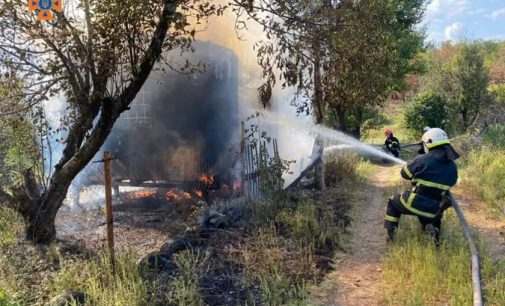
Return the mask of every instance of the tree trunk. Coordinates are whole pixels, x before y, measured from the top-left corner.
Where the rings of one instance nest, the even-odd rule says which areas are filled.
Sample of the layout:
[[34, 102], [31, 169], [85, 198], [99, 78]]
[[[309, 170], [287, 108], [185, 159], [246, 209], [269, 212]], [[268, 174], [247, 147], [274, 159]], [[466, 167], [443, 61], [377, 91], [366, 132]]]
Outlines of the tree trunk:
[[319, 42], [315, 41], [313, 46], [314, 64], [313, 80], [314, 84], [314, 92], [312, 104], [313, 105], [315, 121], [316, 124], [321, 124], [324, 119], [323, 109], [324, 111], [323, 100], [323, 95], [321, 75], [321, 66], [320, 51], [320, 47]]
[[346, 133], [348, 132], [348, 129], [346, 121], [346, 113], [342, 106], [340, 106], [335, 109], [337, 114], [338, 119], [337, 128], [340, 131]]
[[48, 244], [55, 240], [56, 236], [55, 221], [56, 216], [51, 214], [47, 211], [41, 211], [33, 215], [23, 216], [25, 221], [25, 236], [26, 240], [31, 241], [37, 244]]
[[[173, 20], [177, 8], [180, 2], [165, 0], [163, 11], [149, 46], [146, 51], [138, 72], [133, 79], [120, 95], [113, 98], [104, 98], [104, 92], [95, 92], [92, 96], [84, 89], [82, 97], [95, 97], [94, 101], [87, 101], [91, 107], [82, 107], [81, 121], [77, 121], [70, 129], [63, 155], [56, 167], [47, 190], [41, 194], [37, 185], [32, 175], [25, 175], [25, 187], [17, 190], [15, 196], [11, 196], [0, 189], [0, 199], [4, 198], [10, 201], [10, 206], [18, 210], [24, 218], [26, 225], [26, 238], [38, 244], [48, 244], [56, 238], [55, 223], [56, 215], [62, 205], [72, 181], [97, 153], [110, 133], [114, 124], [122, 112], [126, 111], [147, 79], [155, 63], [159, 59], [169, 27]], [[98, 119], [97, 123], [93, 126], [94, 119]], [[98, 83], [107, 83], [105, 79]]]
[[[27, 240], [32, 241], [37, 244], [48, 244], [56, 238], [55, 221], [57, 213], [62, 205], [72, 181], [76, 175], [63, 175], [57, 171], [54, 176], [49, 189], [35, 200], [26, 199], [22, 200], [24, 205], [19, 205], [26, 207], [21, 212], [25, 222], [25, 235]], [[26, 205], [28, 201], [28, 206]], [[96, 150], [98, 151], [99, 147]]]

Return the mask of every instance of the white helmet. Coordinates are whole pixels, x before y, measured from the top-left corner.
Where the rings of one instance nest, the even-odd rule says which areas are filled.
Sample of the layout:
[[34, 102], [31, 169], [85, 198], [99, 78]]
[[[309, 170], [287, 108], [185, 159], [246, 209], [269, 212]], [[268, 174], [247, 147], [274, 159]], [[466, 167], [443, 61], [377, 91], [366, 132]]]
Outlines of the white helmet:
[[426, 152], [430, 149], [442, 145], [451, 143], [450, 142], [447, 133], [443, 130], [439, 128], [430, 128], [430, 129], [426, 131], [422, 137], [422, 141], [425, 147]]

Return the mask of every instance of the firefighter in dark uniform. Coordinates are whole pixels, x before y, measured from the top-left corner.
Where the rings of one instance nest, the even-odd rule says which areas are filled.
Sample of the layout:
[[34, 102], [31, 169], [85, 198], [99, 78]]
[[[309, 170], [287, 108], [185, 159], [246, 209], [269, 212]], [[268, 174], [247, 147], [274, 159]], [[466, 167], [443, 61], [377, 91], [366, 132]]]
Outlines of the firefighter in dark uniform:
[[454, 150], [450, 143], [446, 133], [442, 129], [436, 128], [432, 128], [425, 132], [422, 138], [425, 154], [419, 156], [403, 167], [400, 174], [403, 178], [411, 181], [413, 186], [412, 190], [406, 191], [401, 195], [397, 195], [391, 198], [388, 203], [385, 219], [385, 227], [387, 231], [389, 241], [393, 240], [402, 214], [413, 215], [417, 216], [424, 230], [431, 234], [438, 245], [441, 226], [441, 221], [444, 210], [450, 206], [449, 201], [445, 201], [445, 196], [456, 183], [458, 179], [458, 174], [457, 167], [454, 161], [459, 157], [458, 153]]
[[387, 151], [388, 151], [394, 156], [398, 158], [400, 154], [400, 143], [398, 139], [393, 135], [393, 131], [391, 129], [387, 128], [386, 128], [384, 132], [384, 133], [386, 137], [384, 145]]

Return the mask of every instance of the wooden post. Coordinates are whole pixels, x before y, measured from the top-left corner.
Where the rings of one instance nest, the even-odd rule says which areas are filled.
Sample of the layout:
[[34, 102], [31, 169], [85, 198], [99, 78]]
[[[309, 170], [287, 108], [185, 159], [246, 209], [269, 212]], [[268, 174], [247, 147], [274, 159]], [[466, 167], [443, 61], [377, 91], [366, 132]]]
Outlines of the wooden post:
[[112, 156], [110, 152], [104, 152], [104, 159], [103, 157], [104, 165], [105, 188], [106, 212], [107, 238], [110, 257], [113, 274], [115, 274], [115, 258], [114, 245], [113, 222], [112, 199], [112, 187], [111, 166]]

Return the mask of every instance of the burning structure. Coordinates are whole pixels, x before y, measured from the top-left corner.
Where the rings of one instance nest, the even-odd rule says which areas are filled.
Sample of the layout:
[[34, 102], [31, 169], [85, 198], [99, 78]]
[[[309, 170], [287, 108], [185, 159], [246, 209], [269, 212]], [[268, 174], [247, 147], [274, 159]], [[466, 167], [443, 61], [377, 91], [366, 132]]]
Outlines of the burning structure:
[[[112, 165], [113, 181], [117, 191], [120, 185], [133, 186], [179, 188], [183, 190], [202, 190], [201, 186], [210, 187], [224, 180], [232, 183], [232, 170], [239, 157], [238, 72], [238, 60], [233, 51], [208, 42], [196, 42], [193, 46], [194, 50], [186, 59], [192, 63], [200, 63], [205, 69], [192, 73], [180, 73], [163, 67], [153, 72], [134, 102], [130, 110], [119, 119], [103, 149], [112, 153], [115, 159]], [[82, 185], [90, 185], [102, 182], [102, 175], [98, 173], [100, 166], [95, 164], [94, 168], [84, 172], [86, 177], [80, 180]]]

